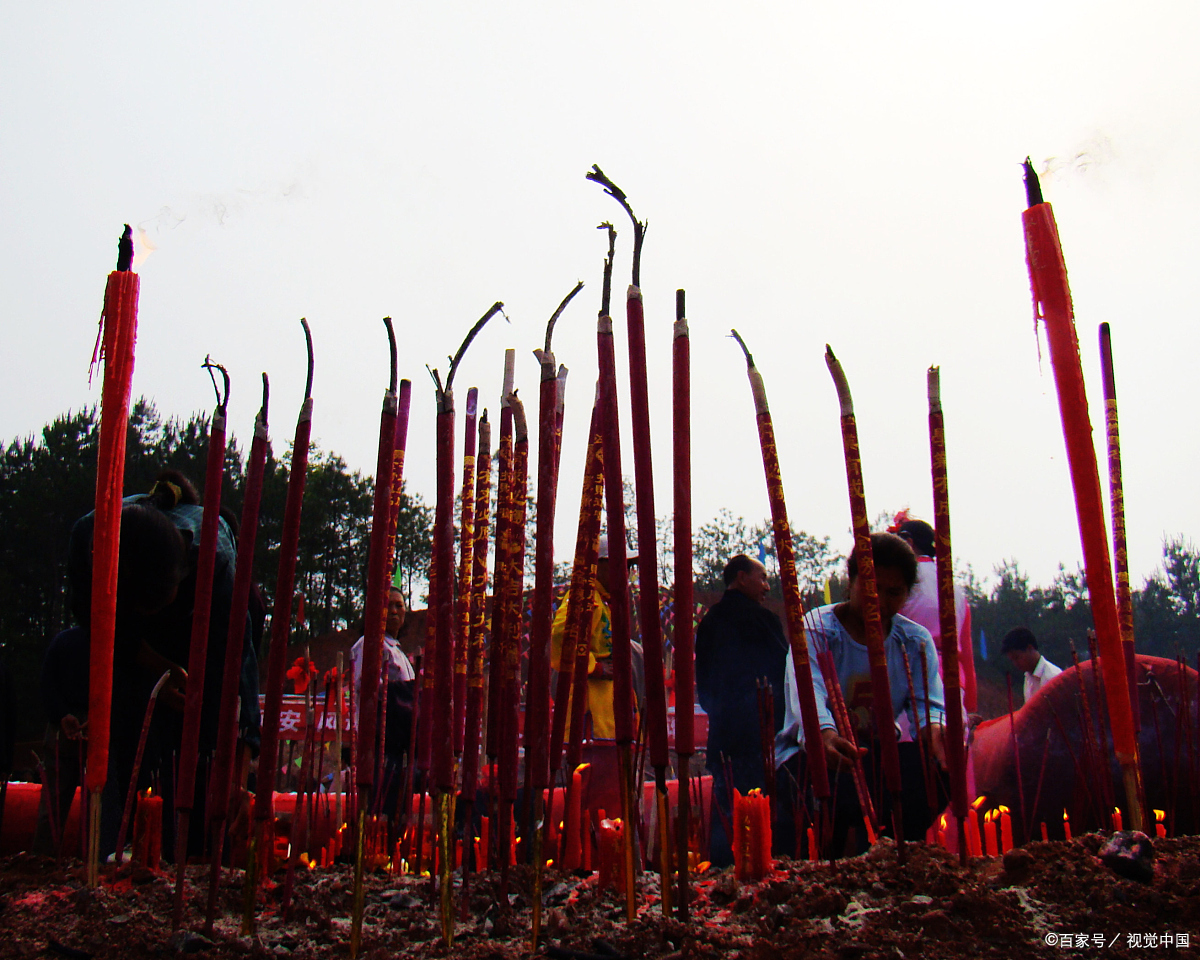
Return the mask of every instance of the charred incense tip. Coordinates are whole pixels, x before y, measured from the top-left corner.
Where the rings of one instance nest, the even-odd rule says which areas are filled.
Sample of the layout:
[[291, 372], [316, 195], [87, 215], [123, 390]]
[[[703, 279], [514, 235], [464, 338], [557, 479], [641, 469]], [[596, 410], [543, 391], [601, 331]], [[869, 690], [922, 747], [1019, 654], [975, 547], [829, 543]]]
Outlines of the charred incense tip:
[[854, 411], [852, 398], [847, 379], [839, 361], [827, 343], [825, 357], [828, 368], [834, 381], [838, 396], [842, 416], [852, 416]]
[[741, 348], [746, 358], [748, 369], [754, 369], [754, 363], [753, 358], [745, 342], [736, 329], [731, 329], [729, 336], [735, 340]]
[[306, 401], [311, 398], [314, 368], [314, 356], [311, 332], [308, 322], [305, 318], [301, 318], [300, 321], [305, 336], [307, 353], [307, 373], [304, 397]]
[[395, 395], [396, 391], [398, 371], [397, 370], [398, 364], [397, 347], [393, 324], [390, 316], [385, 316], [383, 320], [388, 336], [390, 356], [390, 375], [388, 391], [389, 395]]
[[475, 386], [468, 389], [466, 404], [466, 416], [471, 417], [476, 416], [478, 394], [478, 390]]
[[615, 257], [615, 246], [617, 231], [611, 222], [605, 221], [596, 228], [607, 230], [608, 240], [608, 253], [604, 262], [603, 275], [602, 302], [599, 316], [607, 316], [610, 312], [612, 274]]
[[127, 272], [131, 270], [134, 253], [131, 226], [126, 223], [118, 244], [118, 256], [116, 270], [120, 272]]
[[927, 372], [927, 394], [930, 414], [940, 413], [942, 409], [940, 399], [940, 368], [936, 366], [931, 366]]
[[444, 392], [449, 393], [459, 364], [466, 350], [476, 336], [491, 318], [498, 313], [503, 314], [503, 302], [497, 300], [472, 327], [452, 359], [448, 372]]
[[1106, 401], [1116, 399], [1114, 367], [1112, 353], [1110, 324], [1104, 322], [1099, 325], [1099, 341], [1103, 388], [1104, 397]]
[[262, 382], [263, 386], [261, 407], [259, 413], [259, 417], [264, 428], [268, 425], [269, 396], [269, 381], [268, 374], [264, 371], [262, 374]]
[[634, 243], [632, 273], [632, 284], [640, 287], [640, 261], [644, 235], [647, 228], [647, 223], [637, 219], [624, 191], [619, 188], [612, 180], [605, 175], [598, 165], [594, 164], [591, 171], [586, 174], [586, 178], [603, 186], [608, 194], [618, 201], [629, 217], [634, 227]]
[[1032, 207], [1044, 202], [1039, 179], [1033, 167], [1030, 157], [1027, 156], [1023, 163], [1024, 175], [1024, 182], [1027, 198], [1027, 206]]
[[677, 289], [676, 294], [676, 319], [681, 321], [686, 318], [685, 297], [685, 289]]
[[566, 307], [570, 302], [579, 292], [583, 287], [583, 282], [581, 279], [560, 303], [548, 321], [543, 349], [546, 355], [552, 356], [551, 351], [551, 345], [554, 326]]
[[[226, 368], [222, 365], [212, 362], [210, 356], [206, 355], [202, 368], [208, 372], [212, 381], [217, 400], [217, 413], [223, 418], [226, 414], [227, 406], [230, 390], [230, 378]], [[214, 370], [219, 370], [223, 380], [223, 390], [218, 386]]]
[[504, 397], [513, 413], [514, 427], [514, 442], [528, 441], [528, 429], [523, 405], [515, 389]]

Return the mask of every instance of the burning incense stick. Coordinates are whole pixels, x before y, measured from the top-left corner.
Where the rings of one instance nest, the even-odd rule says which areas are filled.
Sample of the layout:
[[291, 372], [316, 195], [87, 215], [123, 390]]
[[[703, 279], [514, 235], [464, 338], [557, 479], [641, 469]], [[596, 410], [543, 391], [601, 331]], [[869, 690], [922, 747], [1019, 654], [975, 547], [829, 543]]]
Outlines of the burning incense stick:
[[743, 350], [755, 405], [755, 411], [768, 494], [772, 514], [773, 534], [781, 579], [788, 630], [806, 747], [807, 760], [811, 773], [814, 794], [819, 803], [830, 796], [827, 760], [823, 749], [810, 661], [803, 617], [803, 609], [795, 563], [795, 548], [788, 518], [772, 418], [762, 378], [754, 363], [753, 358], [742, 338], [733, 330], [731, 335]]
[[240, 699], [240, 682], [255, 550], [260, 505], [268, 446], [269, 380], [263, 372], [263, 401], [255, 421], [255, 429], [247, 470], [226, 646], [216, 749], [211, 772], [208, 814], [212, 849], [206, 922], [206, 931], [210, 936], [216, 915], [218, 891], [236, 744]]
[[474, 496], [478, 389], [472, 386], [467, 393], [461, 492], [459, 564], [454, 653], [454, 710], [453, 747], [455, 756], [461, 758], [464, 745], [467, 686], [468, 650], [471, 616], [471, 602], [472, 564], [474, 553]]
[[451, 813], [454, 787], [453, 698], [454, 651], [453, 580], [453, 497], [454, 415], [453, 380], [467, 348], [481, 329], [504, 305], [498, 301], [474, 324], [451, 361], [444, 387], [436, 370], [430, 372], [436, 385], [437, 417], [437, 497], [434, 532], [436, 573], [434, 650], [426, 653], [434, 666], [434, 702], [429, 724], [432, 735], [431, 761], [434, 781], [438, 789], [437, 816], [440, 857], [442, 934], [447, 946], [453, 941], [452, 890], [450, 880], [454, 868], [453, 818]]
[[689, 840], [691, 828], [690, 763], [694, 750], [694, 650], [691, 467], [690, 338], [685, 308], [685, 291], [676, 290], [676, 317], [672, 340], [674, 545], [675, 575], [674, 590], [675, 620], [673, 641], [675, 672], [675, 742], [678, 761], [678, 838], [677, 857], [679, 881], [678, 914], [680, 920], [686, 922], [689, 916], [688, 901]]
[[[88, 763], [84, 783], [90, 802], [86, 874], [89, 888], [99, 884], [99, 847], [100, 797], [107, 779], [120, 530], [126, 439], [136, 337], [139, 277], [130, 270], [133, 251], [131, 228], [126, 224], [119, 245], [117, 269], [108, 275], [93, 367], [102, 357], [104, 365], [96, 488], [90, 616]], [[81, 798], [81, 808], [88, 804]]]
[[1051, 204], [1043, 202], [1034, 167], [1028, 159], [1024, 163], [1028, 205], [1022, 216], [1026, 243], [1026, 256], [1034, 302], [1035, 318], [1044, 321], [1051, 356], [1083, 550], [1086, 579], [1106, 680], [1106, 696], [1117, 758], [1122, 768], [1126, 796], [1134, 830], [1146, 830], [1147, 821], [1141, 798], [1141, 776], [1132, 705], [1109, 554], [1101, 492], [1065, 264]]
[[310, 441], [313, 404], [311, 395], [314, 365], [311, 330], [303, 317], [300, 322], [304, 332], [308, 359], [305, 393], [298, 417], [294, 437], [279, 552], [279, 562], [272, 616], [265, 699], [263, 711], [258, 780], [245, 881], [243, 935], [253, 933], [259, 867], [255, 855], [260, 852], [266, 864], [270, 862], [273, 839], [273, 793], [278, 760], [278, 731], [286, 667], [302, 507]]
[[380, 421], [371, 534], [368, 552], [367, 588], [364, 615], [364, 638], [361, 659], [361, 683], [355, 778], [358, 792], [355, 833], [355, 861], [350, 952], [352, 960], [357, 957], [361, 946], [366, 817], [371, 808], [376, 775], [377, 728], [380, 698], [379, 694], [388, 587], [387, 572], [394, 549], [388, 538], [398, 403], [397, 396], [397, 356], [394, 332], [390, 317], [384, 319], [390, 350], [390, 381], [383, 400]]
[[597, 324], [598, 361], [602, 418], [605, 496], [609, 552], [611, 621], [613, 652], [613, 701], [622, 809], [626, 905], [626, 918], [631, 924], [636, 918], [636, 889], [634, 878], [635, 811], [640, 808], [640, 797], [634, 798], [633, 747], [635, 739], [628, 585], [623, 478], [622, 472], [613, 327], [610, 312], [611, 278], [614, 257], [616, 230], [608, 223], [600, 225], [608, 232], [608, 256], [605, 262], [602, 302]]
[[176, 819], [175, 851], [176, 875], [173, 916], [173, 930], [178, 930], [183, 921], [189, 823], [195, 795], [195, 775], [198, 767], [201, 717], [203, 706], [212, 597], [226, 440], [226, 414], [230, 379], [224, 368], [205, 359], [204, 368], [221, 370], [225, 387], [223, 395], [218, 389], [218, 403], [212, 418], [209, 440], [203, 510], [189, 651], [188, 668], [178, 783], [175, 797]]
[[543, 350], [536, 354], [540, 363], [538, 480], [537, 489], [537, 522], [535, 536], [535, 578], [529, 656], [530, 660], [526, 702], [525, 753], [533, 795], [532, 833], [534, 857], [532, 940], [535, 950], [540, 929], [541, 909], [541, 883], [544, 865], [541, 855], [541, 821], [544, 790], [550, 785], [549, 754], [549, 662], [553, 591], [553, 540], [557, 487], [557, 415], [559, 399], [558, 378], [551, 346], [554, 323], [584, 284], [580, 280], [560, 303], [548, 322]]
[[[469, 593], [466, 599], [470, 614], [470, 629], [468, 649], [467, 691], [464, 736], [462, 795], [466, 823], [469, 829], [473, 821], [474, 801], [477, 788], [483, 699], [483, 667], [486, 624], [486, 601], [488, 538], [490, 521], [491, 458], [491, 428], [485, 408], [478, 424], [478, 455], [476, 460], [472, 573]], [[469, 903], [468, 880], [472, 858], [464, 849], [463, 864], [463, 903]]]
[[864, 601], [864, 613], [872, 689], [872, 706], [886, 782], [892, 797], [892, 821], [897, 842], [903, 844], [901, 800], [902, 785], [883, 632], [875, 579], [873, 554], [865, 496], [855, 414], [847, 379], [832, 349], [826, 345], [826, 361], [837, 390], [841, 411], [841, 424], [853, 529], [858, 557], [858, 577], [861, 582]]
[[1100, 353], [1104, 397], [1110, 497], [1113, 529], [1113, 556], [1116, 581], [1116, 596], [1125, 666], [1129, 679], [1132, 716], [1135, 733], [1140, 730], [1140, 713], [1137, 709], [1135, 643], [1131, 592], [1129, 575], [1119, 425], [1110, 329], [1108, 322], [1099, 327]]
[[[955, 607], [949, 502], [944, 420], [940, 397], [940, 373], [938, 367], [930, 367], [927, 374], [932, 485], [935, 522], [935, 550], [937, 562], [940, 639], [946, 713], [946, 757], [950, 783], [952, 808], [957, 822], [960, 863], [966, 864], [965, 820], [968, 806], [965, 748], [959, 675], [958, 637]], [[1021, 792], [1022, 807], [1026, 803]]]
[[587, 178], [600, 184], [620, 204], [632, 221], [635, 233], [631, 282], [626, 299], [636, 506], [639, 552], [639, 617], [644, 658], [647, 741], [650, 761], [655, 773], [656, 801], [662, 833], [661, 880], [663, 914], [669, 914], [671, 906], [669, 806], [667, 802], [665, 773], [669, 758], [667, 742], [666, 699], [663, 659], [661, 615], [658, 604], [657, 535], [653, 483], [652, 447], [650, 430], [645, 328], [640, 278], [640, 260], [646, 224], [637, 219], [624, 193], [595, 164]]

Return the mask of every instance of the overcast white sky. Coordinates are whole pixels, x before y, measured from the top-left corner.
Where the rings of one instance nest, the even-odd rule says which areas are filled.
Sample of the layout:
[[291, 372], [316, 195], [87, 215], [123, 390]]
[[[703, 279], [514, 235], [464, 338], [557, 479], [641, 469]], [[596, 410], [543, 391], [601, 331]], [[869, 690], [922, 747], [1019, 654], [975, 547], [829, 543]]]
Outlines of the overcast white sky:
[[505, 346], [518, 348], [518, 386], [536, 408], [537, 347], [549, 314], [578, 278], [588, 283], [556, 328], [556, 354], [570, 369], [556, 553], [571, 551], [592, 390], [605, 218], [620, 227], [616, 290], [619, 370], [626, 372], [623, 304], [632, 234], [618, 207], [582, 175], [598, 162], [650, 223], [643, 260], [658, 513], [670, 511], [670, 340], [675, 288], [686, 287], [692, 332], [696, 524], [725, 507], [754, 520], [769, 513], [744, 363], [727, 330], [736, 325], [754, 351], [772, 402], [792, 525], [850, 546], [836, 397], [821, 355], [828, 341], [843, 361], [857, 401], [869, 509], [931, 513], [924, 370], [942, 365], [956, 556], [982, 572], [1013, 556], [1041, 583], [1081, 558], [1049, 361], [1039, 366], [1023, 252], [1020, 160], [1032, 154], [1058, 218], [1073, 290], [1094, 424], [1102, 418], [1095, 328], [1110, 321], [1116, 353], [1132, 570], [1138, 582], [1158, 565], [1162, 536], [1197, 531], [1196, 358], [1200, 353], [1199, 8], [1187, 2], [594, 3], [12, 4], [0, 40], [0, 269], [5, 370], [0, 382], [0, 439], [33, 433], [59, 412], [98, 400], [86, 380], [103, 288], [123, 222], [141, 225], [158, 249], [144, 263], [135, 392], [152, 397], [164, 413], [186, 415], [213, 403], [200, 363], [209, 352], [233, 373], [232, 430], [249, 440], [261, 369], [270, 372], [276, 448], [290, 436], [304, 384], [300, 315], [310, 318], [317, 350], [315, 440], [370, 474], [388, 365], [381, 316], [393, 315], [402, 341], [400, 371], [416, 388], [406, 477], [432, 502], [434, 394], [423, 365], [439, 366], [492, 301], [503, 300], [513, 325], [494, 320], [467, 355], [456, 384], [496, 412]]

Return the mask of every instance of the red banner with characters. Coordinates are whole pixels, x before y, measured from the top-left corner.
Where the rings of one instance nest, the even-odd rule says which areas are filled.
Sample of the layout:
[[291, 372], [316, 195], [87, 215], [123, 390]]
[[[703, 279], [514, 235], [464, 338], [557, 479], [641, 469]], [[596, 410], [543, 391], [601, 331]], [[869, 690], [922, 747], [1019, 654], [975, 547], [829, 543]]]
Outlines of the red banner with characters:
[[[278, 738], [282, 740], [304, 741], [307, 736], [308, 730], [306, 696], [284, 695], [279, 716]], [[324, 695], [319, 695], [312, 700], [313, 721], [319, 728], [317, 736], [320, 741], [331, 742], [335, 740], [338, 720], [336, 704], [331, 704], [329, 710], [325, 710]], [[343, 738], [347, 742], [351, 730], [349, 713], [344, 702], [341, 717]], [[260, 695], [260, 710], [264, 708], [265, 696]]]

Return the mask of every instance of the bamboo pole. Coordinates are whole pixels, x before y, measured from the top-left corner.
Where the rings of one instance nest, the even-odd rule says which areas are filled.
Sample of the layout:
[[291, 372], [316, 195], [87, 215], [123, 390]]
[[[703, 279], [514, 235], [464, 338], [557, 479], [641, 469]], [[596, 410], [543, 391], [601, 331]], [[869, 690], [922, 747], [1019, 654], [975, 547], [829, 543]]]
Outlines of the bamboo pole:
[[212, 418], [207, 455], [206, 478], [189, 651], [188, 668], [179, 771], [175, 796], [176, 822], [175, 848], [176, 876], [172, 924], [175, 931], [182, 925], [185, 907], [186, 867], [190, 816], [195, 800], [195, 777], [199, 762], [199, 738], [204, 699], [211, 607], [226, 440], [226, 414], [229, 391], [229, 376], [223, 368], [206, 360], [205, 365], [211, 374], [214, 367], [222, 372], [225, 389], [223, 396], [218, 390], [218, 403]]
[[608, 232], [608, 255], [605, 262], [602, 301], [597, 323], [597, 341], [602, 419], [605, 495], [609, 552], [611, 625], [613, 649], [613, 700], [623, 821], [625, 825], [623, 845], [627, 922], [632, 923], [637, 917], [634, 852], [636, 843], [635, 814], [641, 799], [635, 801], [633, 751], [636, 735], [634, 716], [626, 538], [613, 323], [610, 314], [611, 278], [614, 257], [616, 230], [606, 222], [600, 226]]
[[951, 791], [951, 804], [957, 823], [960, 863], [966, 864], [966, 822], [969, 800], [967, 793], [965, 738], [959, 676], [958, 635], [955, 605], [948, 483], [944, 420], [940, 394], [940, 370], [935, 366], [929, 368], [927, 376], [928, 416], [930, 440], [932, 489], [935, 520], [935, 539], [941, 654], [943, 669], [947, 732], [946, 755]]
[[245, 483], [226, 646], [216, 750], [211, 773], [208, 812], [212, 845], [205, 933], [211, 935], [217, 909], [217, 901], [237, 737], [240, 700], [240, 681], [260, 505], [268, 446], [268, 422], [269, 380], [263, 372], [263, 400], [256, 419]]
[[620, 204], [632, 221], [635, 235], [631, 284], [626, 298], [636, 508], [639, 550], [639, 616], [644, 659], [647, 744], [649, 759], [655, 775], [655, 792], [660, 830], [660, 869], [663, 913], [668, 916], [671, 910], [670, 843], [669, 810], [666, 787], [666, 768], [669, 761], [666, 720], [666, 697], [663, 657], [661, 616], [658, 602], [657, 529], [655, 513], [643, 302], [640, 284], [640, 261], [646, 224], [636, 219], [625, 194], [596, 165], [586, 177], [600, 184]]
[[93, 365], [103, 358], [104, 366], [96, 488], [90, 616], [88, 761], [80, 807], [90, 806], [87, 837], [86, 880], [91, 889], [99, 885], [99, 845], [100, 799], [107, 777], [121, 513], [125, 460], [124, 456], [136, 340], [139, 277], [131, 271], [133, 253], [132, 230], [126, 223], [119, 245], [117, 268], [107, 278], [103, 309]]
[[355, 778], [357, 791], [355, 837], [355, 865], [352, 907], [351, 958], [357, 957], [361, 946], [363, 907], [363, 882], [366, 818], [372, 806], [376, 775], [377, 730], [379, 707], [379, 679], [382, 669], [382, 652], [388, 590], [387, 579], [388, 559], [393, 549], [387, 538], [390, 509], [397, 411], [397, 357], [395, 337], [390, 317], [385, 319], [390, 351], [390, 380], [382, 404], [378, 445], [371, 534], [368, 552], [368, 574], [364, 618], [364, 639], [360, 669], [361, 683]]
[[872, 545], [866, 504], [856, 420], [849, 385], [839, 361], [827, 344], [826, 362], [835, 384], [840, 404], [842, 435], [852, 521], [858, 558], [858, 577], [862, 584], [864, 603], [864, 614], [872, 690], [872, 707], [886, 783], [892, 799], [892, 822], [897, 843], [903, 845], [902, 786], [883, 630], [876, 586]]
[[690, 336], [686, 314], [684, 289], [676, 291], [676, 317], [673, 335], [673, 440], [675, 604], [674, 653], [675, 675], [675, 743], [678, 762], [678, 917], [686, 923], [689, 915], [689, 840], [691, 827], [690, 764], [694, 751], [694, 653], [691, 470]]
[[261, 846], [265, 864], [269, 863], [273, 844], [273, 794], [278, 762], [278, 732], [287, 658], [303, 497], [310, 441], [313, 404], [311, 397], [314, 361], [311, 333], [306, 320], [301, 318], [307, 351], [307, 373], [305, 391], [295, 430], [285, 505], [272, 617], [256, 798], [246, 873], [242, 933], [248, 935], [254, 932], [259, 869], [256, 857]]
[[1052, 207], [1044, 202], [1033, 166], [1028, 159], [1024, 163], [1028, 206], [1022, 216], [1026, 245], [1026, 253], [1036, 318], [1044, 321], [1058, 397], [1083, 552], [1088, 591], [1097, 634], [1116, 755], [1123, 772], [1124, 785], [1134, 830], [1145, 830], [1147, 822], [1141, 798], [1141, 776], [1136, 733], [1107, 538], [1101, 491], [1065, 264]]

